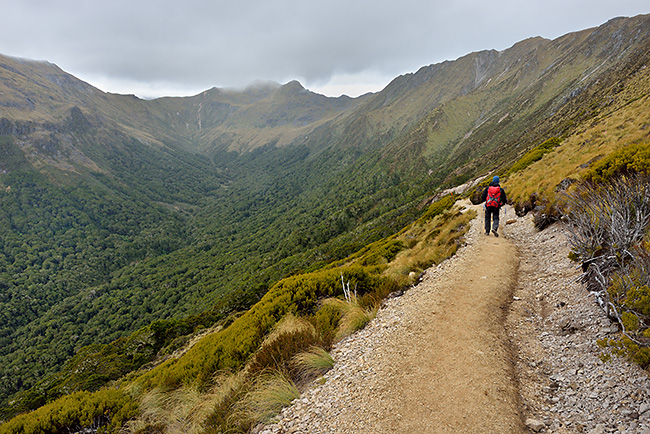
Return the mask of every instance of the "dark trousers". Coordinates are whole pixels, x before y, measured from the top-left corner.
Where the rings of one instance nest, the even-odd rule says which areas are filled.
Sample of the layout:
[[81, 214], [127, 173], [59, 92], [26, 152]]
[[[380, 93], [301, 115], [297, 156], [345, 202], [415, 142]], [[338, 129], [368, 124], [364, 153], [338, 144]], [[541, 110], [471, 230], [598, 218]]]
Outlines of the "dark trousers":
[[[493, 231], [498, 231], [499, 221], [499, 207], [485, 207], [485, 233], [489, 233], [491, 227]], [[491, 222], [492, 219], [492, 224]]]

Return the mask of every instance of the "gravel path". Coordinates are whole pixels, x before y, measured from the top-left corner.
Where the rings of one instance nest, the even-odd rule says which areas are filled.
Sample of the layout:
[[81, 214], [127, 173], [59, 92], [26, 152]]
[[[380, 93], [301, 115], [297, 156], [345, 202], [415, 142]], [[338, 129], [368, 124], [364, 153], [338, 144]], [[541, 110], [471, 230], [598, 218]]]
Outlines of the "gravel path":
[[511, 232], [512, 239], [518, 247], [520, 259], [519, 280], [506, 325], [517, 354], [516, 369], [523, 406], [522, 412], [541, 432], [560, 433], [605, 433], [650, 434], [650, 376], [639, 367], [616, 357], [605, 363], [600, 360], [602, 350], [596, 342], [600, 339], [617, 337], [618, 328], [608, 320], [591, 295], [576, 281], [581, 271], [566, 257], [570, 251], [563, 228], [557, 225], [541, 232], [535, 231], [530, 219], [521, 219]]
[[579, 270], [567, 259], [568, 247], [560, 226], [537, 233], [528, 217], [502, 228], [500, 239], [482, 234], [480, 217], [474, 220], [463, 247], [456, 256], [425, 273], [419, 284], [400, 297], [387, 300], [375, 319], [364, 329], [337, 344], [331, 353], [338, 363], [324, 377], [324, 384], [316, 384], [277, 417], [273, 424], [254, 430], [264, 434], [289, 433], [509, 433], [532, 432], [574, 433], [650, 433], [650, 379], [644, 371], [617, 358], [603, 364], [596, 339], [615, 336], [616, 331], [590, 297], [575, 281]]

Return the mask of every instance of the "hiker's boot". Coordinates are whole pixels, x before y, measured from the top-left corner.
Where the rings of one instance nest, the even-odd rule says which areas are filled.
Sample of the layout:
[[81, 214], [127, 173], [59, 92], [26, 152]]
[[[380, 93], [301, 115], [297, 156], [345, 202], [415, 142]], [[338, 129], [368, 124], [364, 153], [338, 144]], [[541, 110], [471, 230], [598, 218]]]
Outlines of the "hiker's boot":
[[497, 231], [493, 229], [492, 232], [495, 236], [495, 237], [499, 237], [498, 233]]

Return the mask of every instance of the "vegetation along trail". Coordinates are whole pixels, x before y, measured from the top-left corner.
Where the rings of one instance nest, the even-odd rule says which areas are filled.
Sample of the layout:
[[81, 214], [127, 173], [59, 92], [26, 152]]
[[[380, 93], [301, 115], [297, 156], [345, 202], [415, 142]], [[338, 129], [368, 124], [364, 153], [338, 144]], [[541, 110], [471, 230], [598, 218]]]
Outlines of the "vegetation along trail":
[[427, 270], [419, 284], [401, 297], [389, 299], [370, 326], [342, 342], [333, 352], [338, 365], [328, 374], [326, 383], [309, 391], [295, 404], [283, 413], [284, 419], [274, 425], [265, 427], [261, 432], [412, 433], [468, 432], [475, 433], [512, 433], [525, 432], [519, 410], [519, 395], [513, 367], [512, 355], [504, 329], [508, 304], [517, 281], [518, 259], [515, 246], [505, 237], [486, 236], [481, 232], [482, 216], [473, 220], [471, 229], [466, 238], [468, 248], [460, 249], [457, 255], [439, 266]]

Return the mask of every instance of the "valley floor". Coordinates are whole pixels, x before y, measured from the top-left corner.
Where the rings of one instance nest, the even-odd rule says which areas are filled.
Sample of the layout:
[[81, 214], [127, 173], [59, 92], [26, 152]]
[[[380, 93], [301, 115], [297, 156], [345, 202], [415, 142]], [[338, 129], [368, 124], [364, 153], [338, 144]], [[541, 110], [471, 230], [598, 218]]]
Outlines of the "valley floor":
[[477, 207], [480, 217], [474, 220], [463, 247], [454, 258], [426, 271], [419, 284], [400, 297], [387, 300], [375, 319], [363, 330], [339, 343], [331, 353], [338, 363], [325, 375], [324, 384], [311, 387], [270, 425], [256, 429], [260, 433], [511, 433], [538, 432], [569, 433], [650, 433], [650, 377], [637, 367], [615, 358], [605, 363], [600, 360], [596, 339], [615, 336], [616, 330], [605, 317], [592, 298], [576, 281], [580, 271], [567, 258], [569, 249], [561, 227], [556, 226], [541, 232], [535, 230], [529, 218], [519, 218], [516, 223], [501, 227], [501, 237], [485, 236], [482, 230], [482, 211]]

